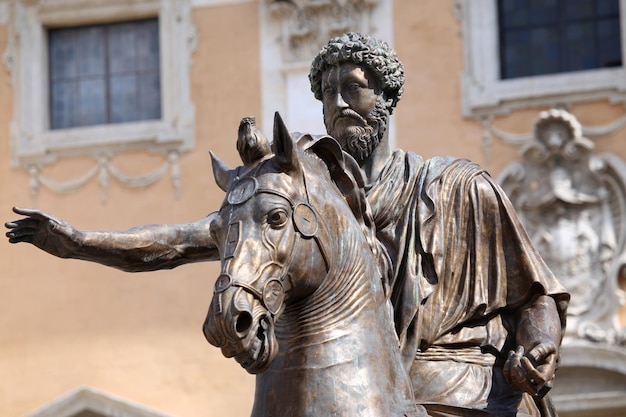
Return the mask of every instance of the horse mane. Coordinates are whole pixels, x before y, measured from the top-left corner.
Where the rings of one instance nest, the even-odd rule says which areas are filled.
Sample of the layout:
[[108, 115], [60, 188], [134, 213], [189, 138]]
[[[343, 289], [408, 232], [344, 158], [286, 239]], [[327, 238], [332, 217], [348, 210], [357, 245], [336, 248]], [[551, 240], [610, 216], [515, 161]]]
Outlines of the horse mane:
[[[355, 159], [343, 150], [337, 141], [331, 137], [326, 135], [315, 137], [309, 134], [298, 136], [296, 141], [297, 147], [306, 158], [314, 158], [318, 164], [322, 161], [328, 170], [329, 179], [336, 185], [360, 226], [362, 231], [378, 262], [381, 273], [385, 277], [384, 282], [390, 282], [392, 270], [391, 261], [384, 246], [378, 239], [376, 235], [376, 227], [372, 211], [365, 194], [365, 182], [359, 166]], [[385, 289], [388, 296], [387, 286], [385, 284]]]

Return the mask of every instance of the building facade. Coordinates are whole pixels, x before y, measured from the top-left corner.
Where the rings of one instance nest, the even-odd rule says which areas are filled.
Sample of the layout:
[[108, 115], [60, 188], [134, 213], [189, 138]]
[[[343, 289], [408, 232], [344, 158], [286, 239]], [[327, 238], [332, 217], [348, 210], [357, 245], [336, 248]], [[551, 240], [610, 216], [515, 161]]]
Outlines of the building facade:
[[[553, 108], [566, 109], [580, 121], [583, 136], [592, 140], [596, 149], [626, 160], [626, 65], [626, 0], [562, 1], [442, 0], [0, 0], [0, 211], [3, 222], [14, 219], [11, 206], [36, 207], [60, 217], [79, 228], [119, 230], [146, 223], [185, 223], [199, 219], [218, 208], [224, 196], [211, 177], [209, 149], [233, 166], [238, 164], [234, 145], [240, 118], [254, 115], [261, 130], [270, 133], [273, 113], [279, 111], [292, 131], [323, 133], [321, 106], [311, 95], [306, 77], [311, 59], [328, 38], [350, 30], [368, 32], [391, 43], [404, 65], [407, 79], [404, 94], [392, 118], [391, 135], [393, 145], [426, 156], [453, 155], [477, 161], [495, 177], [520, 157], [521, 148], [531, 140], [538, 113]], [[200, 263], [158, 272], [131, 274], [94, 264], [57, 259], [26, 245], [13, 245], [0, 241], [0, 284], [3, 309], [0, 344], [0, 414], [4, 416], [188, 416], [249, 415], [255, 379], [204, 340], [201, 329], [219, 270], [216, 264]], [[588, 402], [564, 413], [583, 416], [593, 406]], [[623, 415], [626, 405], [610, 397], [615, 415]], [[615, 276], [616, 287], [626, 288], [626, 275]], [[615, 378], [615, 388], [624, 389], [622, 373]], [[626, 309], [621, 314], [620, 326], [626, 325]], [[623, 358], [617, 345], [616, 364]]]

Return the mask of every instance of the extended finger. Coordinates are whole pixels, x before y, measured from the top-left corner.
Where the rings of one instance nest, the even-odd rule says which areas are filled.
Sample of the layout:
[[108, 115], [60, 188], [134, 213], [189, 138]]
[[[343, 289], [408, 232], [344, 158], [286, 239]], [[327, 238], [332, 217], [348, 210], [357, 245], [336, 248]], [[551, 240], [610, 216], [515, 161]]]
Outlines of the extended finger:
[[19, 233], [9, 232], [6, 234], [9, 239], [7, 240], [11, 243], [18, 243], [22, 242], [33, 243], [34, 239], [34, 234], [32, 233]]
[[27, 235], [29, 236], [25, 236], [16, 238], [10, 238], [8, 239], [9, 243], [15, 244], [16, 243], [33, 243], [34, 239], [32, 235]]
[[41, 220], [55, 219], [54, 217], [47, 214], [37, 209], [32, 209], [16, 207], [13, 207], [13, 211], [17, 214], [18, 214], [30, 217]]
[[37, 230], [36, 228], [26, 227], [16, 227], [18, 228], [14, 228], [6, 233], [6, 236], [10, 238], [26, 236], [35, 234]]
[[26, 218], [25, 218], [5, 223], [5, 227], [12, 229], [14, 228], [27, 227], [33, 228], [37, 227], [40, 223], [40, 220], [35, 219], [28, 217]]

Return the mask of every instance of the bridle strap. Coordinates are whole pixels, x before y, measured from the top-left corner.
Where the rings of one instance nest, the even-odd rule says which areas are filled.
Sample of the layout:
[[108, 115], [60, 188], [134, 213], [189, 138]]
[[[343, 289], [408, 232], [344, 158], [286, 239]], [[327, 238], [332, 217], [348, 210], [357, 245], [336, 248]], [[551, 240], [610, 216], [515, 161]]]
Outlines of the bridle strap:
[[[294, 229], [301, 238], [314, 240], [325, 263], [326, 273], [330, 271], [330, 260], [318, 236], [319, 222], [326, 226], [321, 217], [310, 203], [310, 198], [304, 173], [302, 173], [303, 183], [307, 202], [294, 202], [290, 196], [277, 190], [259, 187], [255, 176], [247, 176], [233, 185], [230, 189], [225, 202], [232, 207], [243, 203], [256, 195], [263, 193], [274, 195], [287, 201], [292, 209], [292, 222]], [[215, 295], [219, 294], [219, 303], [221, 307], [221, 293], [231, 286], [239, 287], [250, 294], [261, 303], [273, 318], [282, 310], [285, 293], [283, 282], [285, 277], [268, 279], [263, 285], [262, 291], [253, 285], [242, 281], [233, 280], [227, 271], [223, 271], [218, 278], [215, 285]], [[286, 265], [290, 265], [295, 256], [298, 239], [294, 239]], [[229, 248], [234, 255], [234, 248], [228, 238], [230, 234], [230, 229], [236, 223], [230, 223], [223, 253]], [[309, 231], [307, 227], [312, 219], [316, 222]], [[238, 229], [237, 234], [237, 241], [240, 237]], [[231, 262], [227, 262], [227, 270]], [[312, 218], [307, 218], [308, 214]]]

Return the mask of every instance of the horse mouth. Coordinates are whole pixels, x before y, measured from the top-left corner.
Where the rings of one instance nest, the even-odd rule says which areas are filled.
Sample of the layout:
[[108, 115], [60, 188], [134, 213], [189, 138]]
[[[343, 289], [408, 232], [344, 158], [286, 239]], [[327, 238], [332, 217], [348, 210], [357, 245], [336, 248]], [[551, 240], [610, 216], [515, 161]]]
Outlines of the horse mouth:
[[259, 321], [255, 335], [251, 342], [251, 346], [243, 353], [235, 357], [238, 363], [250, 374], [257, 374], [263, 372], [268, 369], [276, 355], [276, 347], [277, 343], [274, 335], [273, 324], [271, 320], [266, 317], [262, 317]]

